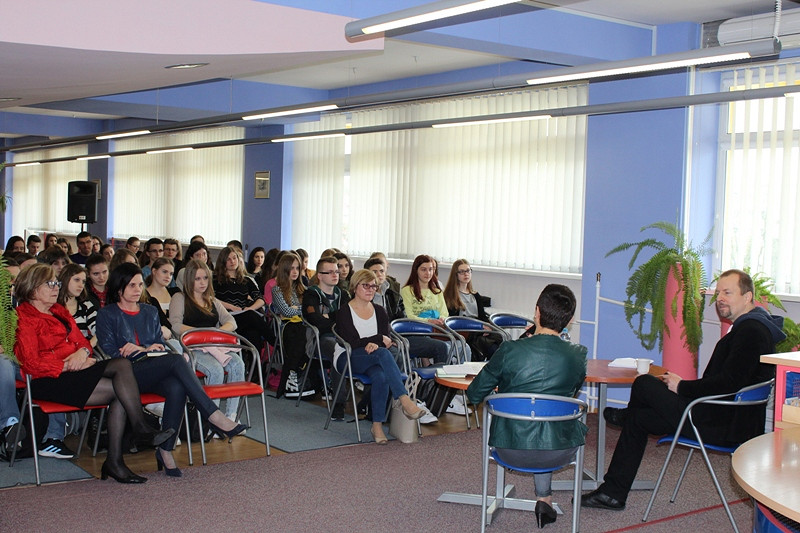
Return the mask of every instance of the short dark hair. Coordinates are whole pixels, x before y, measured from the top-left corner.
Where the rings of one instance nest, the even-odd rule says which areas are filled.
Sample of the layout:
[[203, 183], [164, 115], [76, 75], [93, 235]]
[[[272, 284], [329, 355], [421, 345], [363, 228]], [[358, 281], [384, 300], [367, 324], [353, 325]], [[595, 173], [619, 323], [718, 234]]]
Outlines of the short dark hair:
[[536, 304], [539, 310], [539, 322], [541, 326], [550, 329], [560, 332], [566, 327], [573, 318], [576, 308], [576, 299], [574, 294], [569, 287], [559, 284], [549, 284], [544, 288], [540, 294]]
[[318, 271], [326, 264], [330, 264], [337, 265], [337, 260], [335, 257], [331, 256], [324, 256], [326, 257], [321, 257], [316, 264], [316, 270]]
[[738, 269], [729, 269], [719, 275], [718, 279], [732, 275], [738, 275], [738, 284], [741, 294], [743, 295], [750, 291], [755, 299], [755, 292], [754, 283], [751, 276], [745, 271]]
[[55, 245], [49, 247], [39, 254], [38, 253], [37, 259], [39, 263], [44, 263], [50, 265], [61, 259], [65, 259], [69, 264], [70, 260], [69, 257], [60, 246]]
[[119, 303], [121, 294], [136, 274], [142, 275], [142, 270], [134, 263], [127, 262], [121, 264], [111, 271], [107, 284], [107, 303]]
[[82, 231], [78, 233], [76, 237], [76, 241], [87, 237], [91, 238], [92, 236], [93, 235], [89, 232], [87, 231]]
[[30, 234], [27, 240], [27, 246], [29, 246], [33, 243], [40, 243], [42, 242], [41, 238], [38, 235], [34, 234]]
[[108, 266], [108, 262], [104, 256], [100, 253], [90, 254], [86, 261], [85, 266], [87, 273], [91, 267], [96, 265], [105, 264]]
[[193, 255], [197, 252], [202, 249], [208, 253], [208, 248], [203, 241], [192, 241], [189, 245], [186, 252], [185, 257], [187, 260], [191, 260]]
[[377, 265], [386, 266], [384, 261], [380, 258], [379, 257], [375, 257], [368, 259], [365, 263], [363, 269], [369, 269], [373, 266]]

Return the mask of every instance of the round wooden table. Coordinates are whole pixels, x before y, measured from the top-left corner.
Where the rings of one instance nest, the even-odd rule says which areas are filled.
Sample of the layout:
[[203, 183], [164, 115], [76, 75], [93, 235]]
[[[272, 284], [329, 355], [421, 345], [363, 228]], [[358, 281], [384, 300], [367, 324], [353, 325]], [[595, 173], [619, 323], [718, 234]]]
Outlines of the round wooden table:
[[800, 468], [800, 427], [785, 429], [765, 434], [745, 442], [732, 455], [732, 471], [734, 478], [745, 491], [763, 505], [793, 520], [800, 522]]

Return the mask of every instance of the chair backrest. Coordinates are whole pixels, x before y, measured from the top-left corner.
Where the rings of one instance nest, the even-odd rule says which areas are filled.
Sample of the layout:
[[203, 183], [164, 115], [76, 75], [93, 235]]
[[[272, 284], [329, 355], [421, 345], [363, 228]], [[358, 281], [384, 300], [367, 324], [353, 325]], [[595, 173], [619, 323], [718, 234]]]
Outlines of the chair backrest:
[[525, 393], [505, 393], [489, 395], [486, 399], [486, 409], [488, 415], [517, 420], [526, 420], [534, 422], [550, 422], [574, 420], [582, 417], [586, 411], [588, 406], [584, 401], [574, 398], [543, 394]]
[[260, 361], [260, 355], [258, 350], [244, 337], [236, 333], [218, 329], [219, 328], [197, 328], [184, 332], [180, 337], [180, 343], [185, 352], [192, 358], [192, 366], [195, 366], [194, 356], [192, 354], [192, 349], [213, 346], [225, 349], [235, 349], [248, 350], [252, 355], [250, 364], [250, 368], [246, 370], [245, 378], [249, 381], [257, 369], [260, 383], [263, 387], [263, 378], [261, 366], [258, 362]]
[[452, 316], [445, 319], [445, 324], [452, 330], [460, 333], [465, 332], [478, 332], [493, 333], [498, 335], [504, 340], [510, 339], [510, 335], [506, 331], [491, 323], [484, 322], [476, 318], [459, 316]]
[[239, 343], [236, 335], [226, 332], [214, 329], [215, 330], [191, 330], [184, 333], [181, 337], [181, 342], [188, 346], [204, 344], [226, 344], [230, 345]]
[[691, 406], [697, 403], [704, 403], [717, 405], [740, 406], [766, 404], [768, 401], [774, 386], [775, 379], [773, 379], [744, 387], [734, 394], [732, 399], [725, 399], [731, 397], [731, 394], [717, 395], [698, 398], [692, 402]]
[[500, 328], [507, 329], [526, 329], [535, 323], [531, 319], [521, 315], [510, 313], [499, 312], [490, 315], [489, 320], [492, 324]]
[[[459, 346], [462, 346], [460, 350], [463, 355], [465, 350], [462, 345], [466, 344], [463, 338], [454, 331], [446, 326], [442, 326], [421, 320], [409, 318], [401, 318], [392, 321], [390, 325], [392, 331], [401, 336], [423, 336], [444, 338], [451, 343], [450, 352], [450, 357], [454, 356], [459, 357]], [[409, 354], [409, 358], [413, 358], [414, 354]], [[406, 343], [405, 348], [409, 347]]]

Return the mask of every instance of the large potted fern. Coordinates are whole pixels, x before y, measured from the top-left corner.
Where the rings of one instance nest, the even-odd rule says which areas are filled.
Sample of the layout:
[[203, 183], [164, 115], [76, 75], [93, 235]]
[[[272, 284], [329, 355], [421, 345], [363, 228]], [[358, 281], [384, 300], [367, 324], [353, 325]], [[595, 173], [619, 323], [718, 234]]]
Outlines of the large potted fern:
[[[5, 354], [12, 360], [17, 362], [13, 350], [16, 338], [17, 316], [15, 311], [12, 306], [11, 297], [11, 276], [6, 267], [6, 262], [4, 257], [0, 256], [0, 351]], [[9, 197], [3, 193], [0, 197], [0, 213], [5, 213]], [[0, 163], [0, 171], [1, 173], [5, 165]]]
[[625, 308], [626, 320], [645, 349], [652, 350], [656, 345], [663, 354], [662, 365], [684, 378], [692, 379], [697, 377], [698, 350], [702, 340], [702, 327], [705, 275], [702, 258], [709, 250], [707, 246], [711, 234], [695, 249], [676, 225], [666, 222], [658, 222], [643, 227], [640, 231], [659, 230], [667, 235], [673, 242], [665, 242], [655, 238], [649, 238], [636, 242], [626, 242], [609, 251], [606, 256], [633, 249], [633, 254], [628, 265], [629, 270], [633, 269], [641, 253], [646, 250], [654, 250], [653, 255], [634, 270], [627, 282]]

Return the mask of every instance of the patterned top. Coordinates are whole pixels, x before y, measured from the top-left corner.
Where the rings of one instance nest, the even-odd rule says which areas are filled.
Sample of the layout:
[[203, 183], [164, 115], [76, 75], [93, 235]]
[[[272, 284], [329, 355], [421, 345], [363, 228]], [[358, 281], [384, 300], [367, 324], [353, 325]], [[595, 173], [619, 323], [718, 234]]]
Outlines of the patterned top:
[[218, 300], [243, 308], [250, 306], [256, 301], [263, 298], [262, 293], [253, 279], [249, 277], [245, 277], [243, 282], [239, 283], [229, 280], [224, 283], [219, 283], [215, 280], [213, 284], [215, 295]]
[[95, 324], [97, 312], [97, 309], [94, 303], [90, 300], [86, 300], [81, 302], [78, 302], [77, 309], [73, 317], [80, 331], [87, 340], [91, 340], [96, 334]]

